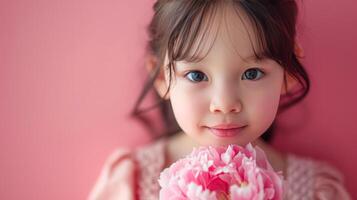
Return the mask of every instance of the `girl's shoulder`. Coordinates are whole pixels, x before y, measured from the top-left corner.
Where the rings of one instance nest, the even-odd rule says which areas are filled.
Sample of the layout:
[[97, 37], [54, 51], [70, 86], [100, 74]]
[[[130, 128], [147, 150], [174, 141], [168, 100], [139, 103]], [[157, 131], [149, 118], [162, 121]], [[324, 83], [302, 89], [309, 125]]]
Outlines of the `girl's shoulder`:
[[115, 199], [120, 199], [131, 200], [135, 199], [133, 190], [134, 184], [133, 179], [135, 171], [135, 165], [132, 159], [132, 154], [130, 149], [126, 148], [117, 148], [108, 156], [103, 165], [100, 174], [88, 196], [88, 200], [96, 200]]
[[[165, 161], [164, 147], [166, 140], [161, 139], [136, 148], [130, 148], [120, 147], [116, 149], [108, 156], [103, 165], [100, 174], [89, 195], [88, 200], [98, 200], [115, 199], [132, 200], [137, 199], [137, 195], [141, 196], [143, 195], [148, 197], [154, 194], [150, 191], [155, 191], [159, 189], [159, 184], [152, 184], [156, 182], [156, 180], [160, 173]], [[147, 186], [153, 187], [149, 189]]]
[[343, 174], [335, 167], [328, 163], [320, 160], [316, 160], [309, 157], [305, 157], [296, 155], [289, 152], [286, 157], [287, 161], [287, 176], [286, 181], [287, 187], [286, 191], [287, 199], [292, 199], [301, 197], [303, 196], [308, 198], [306, 199], [342, 199], [347, 200], [351, 199], [351, 198], [345, 187], [345, 183]]

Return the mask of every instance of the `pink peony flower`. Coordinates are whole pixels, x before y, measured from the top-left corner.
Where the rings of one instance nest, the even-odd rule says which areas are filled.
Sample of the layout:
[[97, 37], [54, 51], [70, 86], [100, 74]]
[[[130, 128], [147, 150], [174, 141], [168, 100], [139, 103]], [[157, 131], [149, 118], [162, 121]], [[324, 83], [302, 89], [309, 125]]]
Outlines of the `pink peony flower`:
[[161, 187], [160, 196], [160, 200], [224, 200], [267, 200], [265, 199], [279, 200], [283, 198], [283, 180], [282, 171], [275, 172], [267, 159], [263, 150], [258, 147], [253, 147], [250, 143], [243, 147], [231, 144], [227, 147], [211, 147], [213, 146], [195, 148], [189, 155], [184, 158], [179, 160], [161, 172], [159, 180], [158, 180]]

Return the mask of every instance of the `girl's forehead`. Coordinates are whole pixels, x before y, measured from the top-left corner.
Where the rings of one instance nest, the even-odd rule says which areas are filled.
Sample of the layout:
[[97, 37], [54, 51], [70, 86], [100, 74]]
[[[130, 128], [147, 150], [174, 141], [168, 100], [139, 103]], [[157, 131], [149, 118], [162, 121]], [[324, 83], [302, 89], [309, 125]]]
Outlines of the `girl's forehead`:
[[237, 62], [243, 61], [247, 61], [247, 59], [255, 59], [254, 52], [260, 53], [259, 51], [257, 37], [254, 31], [254, 28], [247, 14], [241, 9], [239, 7], [228, 4], [221, 4], [224, 5], [215, 10], [217, 11], [213, 16], [212, 20], [204, 20], [203, 23], [206, 23], [202, 26], [208, 26], [205, 32], [200, 30], [198, 38], [193, 45], [193, 52], [199, 52], [200, 55], [204, 55], [202, 62], [213, 62], [218, 58], [233, 60]]

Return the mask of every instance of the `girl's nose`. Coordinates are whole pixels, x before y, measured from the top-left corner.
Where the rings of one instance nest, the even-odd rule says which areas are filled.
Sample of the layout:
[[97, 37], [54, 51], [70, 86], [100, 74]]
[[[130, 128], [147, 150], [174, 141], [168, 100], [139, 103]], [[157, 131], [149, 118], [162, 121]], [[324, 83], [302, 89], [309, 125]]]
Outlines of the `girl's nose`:
[[210, 112], [214, 113], [218, 113], [220, 112], [224, 114], [231, 113], [229, 112], [237, 113], [241, 111], [242, 107], [242, 105], [239, 99], [236, 94], [236, 91], [231, 89], [225, 88], [221, 88], [219, 92], [215, 92], [212, 97], [210, 105]]

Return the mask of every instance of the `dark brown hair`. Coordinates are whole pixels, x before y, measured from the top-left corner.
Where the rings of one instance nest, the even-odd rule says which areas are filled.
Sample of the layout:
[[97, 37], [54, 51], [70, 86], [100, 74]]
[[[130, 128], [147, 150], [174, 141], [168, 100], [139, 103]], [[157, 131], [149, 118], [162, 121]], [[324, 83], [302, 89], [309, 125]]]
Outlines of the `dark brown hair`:
[[[300, 101], [308, 94], [310, 86], [310, 81], [308, 75], [295, 52], [294, 47], [296, 40], [296, 26], [298, 10], [297, 3], [293, 0], [159, 0], [153, 5], [154, 15], [148, 27], [149, 40], [146, 47], [147, 53], [156, 57], [158, 61], [155, 68], [148, 78], [140, 95], [135, 104], [131, 114], [134, 118], [140, 120], [150, 131], [154, 136], [160, 137], [173, 135], [181, 130], [174, 117], [170, 101], [165, 100], [155, 93], [158, 101], [156, 104], [146, 109], [138, 109], [147, 93], [153, 88], [153, 84], [160, 71], [160, 67], [163, 66], [166, 52], [169, 60], [168, 66], [169, 71], [170, 83], [172, 70], [175, 71], [175, 61], [185, 60], [188, 61], [198, 61], [204, 58], [197, 55], [198, 49], [192, 48], [196, 41], [202, 42], [200, 36], [208, 32], [209, 26], [204, 26], [210, 23], [202, 23], [206, 20], [209, 22], [219, 6], [224, 5], [232, 6], [238, 14], [243, 11], [248, 17], [254, 29], [260, 50], [254, 52], [257, 59], [268, 58], [274, 60], [282, 66], [285, 72], [289, 74], [298, 82], [301, 87], [294, 92], [289, 92], [282, 96], [278, 111], [278, 114]], [[148, 111], [158, 106], [166, 127], [164, 133], [156, 133], [150, 121], [144, 114]], [[261, 137], [266, 141], [270, 142], [273, 135], [276, 122], [274, 121]], [[287, 85], [286, 75], [284, 72], [284, 84]], [[165, 95], [167, 94], [170, 88], [170, 84]]]

